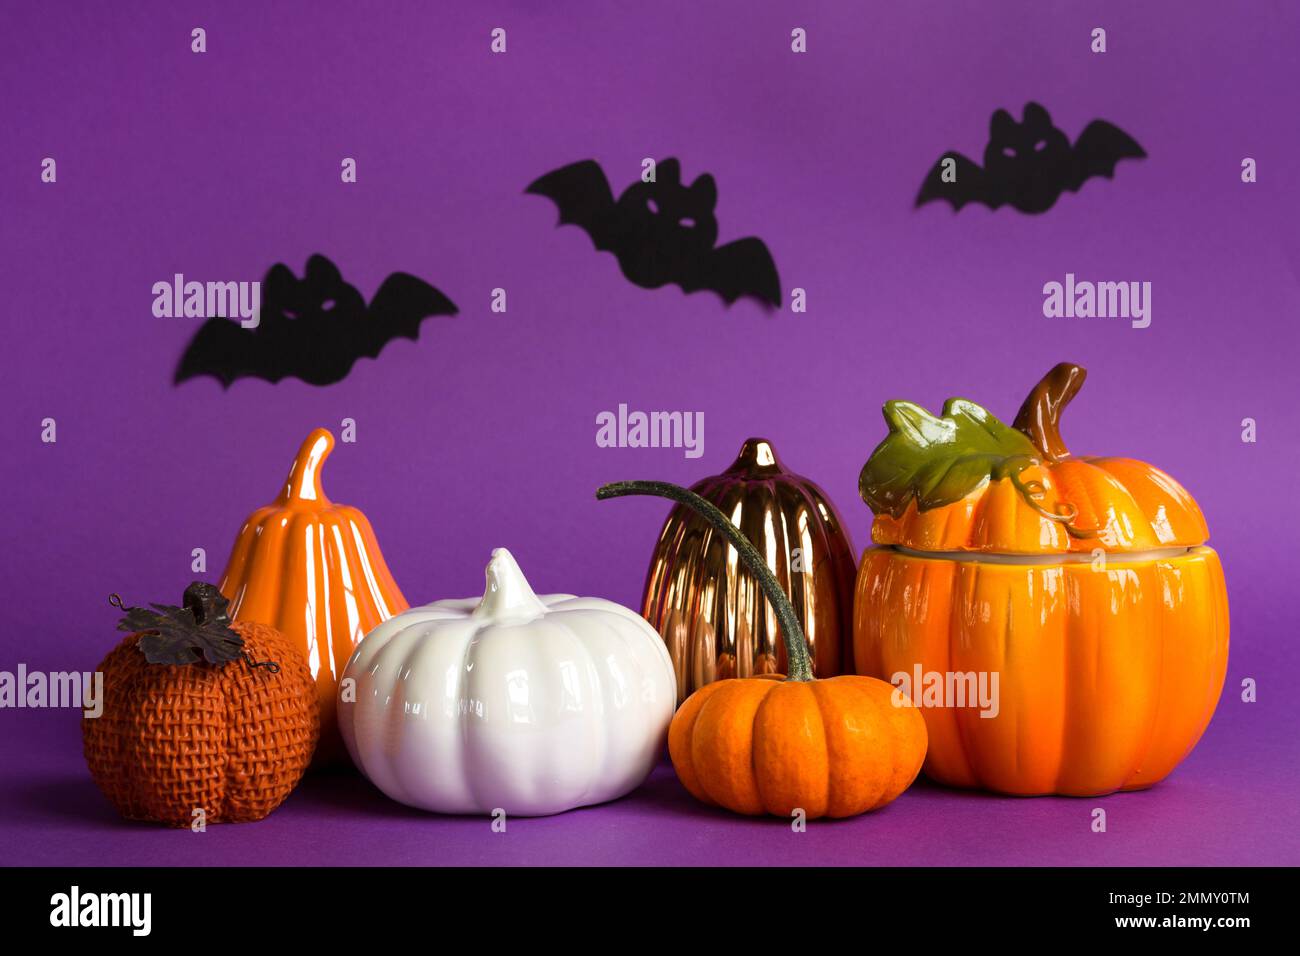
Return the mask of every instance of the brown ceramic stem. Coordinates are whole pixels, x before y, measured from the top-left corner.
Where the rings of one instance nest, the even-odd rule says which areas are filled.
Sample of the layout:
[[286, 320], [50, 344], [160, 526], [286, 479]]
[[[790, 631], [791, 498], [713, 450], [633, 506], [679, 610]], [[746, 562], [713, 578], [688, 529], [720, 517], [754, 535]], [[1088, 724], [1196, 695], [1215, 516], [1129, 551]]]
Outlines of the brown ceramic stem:
[[605, 485], [597, 490], [596, 496], [599, 500], [630, 495], [652, 495], [666, 498], [689, 507], [701, 515], [708, 523], [725, 536], [738, 553], [746, 569], [756, 578], [777, 616], [786, 648], [788, 667], [787, 681], [812, 681], [814, 676], [805, 634], [793, 607], [763, 558], [748, 539], [715, 505], [691, 491], [673, 483], [654, 481], [625, 481]]
[[1086, 370], [1080, 366], [1064, 362], [1058, 364], [1042, 378], [1025, 399], [1013, 423], [1014, 427], [1025, 434], [1047, 461], [1058, 461], [1068, 457], [1070, 453], [1061, 437], [1059, 429], [1061, 412], [1078, 392], [1086, 377]]

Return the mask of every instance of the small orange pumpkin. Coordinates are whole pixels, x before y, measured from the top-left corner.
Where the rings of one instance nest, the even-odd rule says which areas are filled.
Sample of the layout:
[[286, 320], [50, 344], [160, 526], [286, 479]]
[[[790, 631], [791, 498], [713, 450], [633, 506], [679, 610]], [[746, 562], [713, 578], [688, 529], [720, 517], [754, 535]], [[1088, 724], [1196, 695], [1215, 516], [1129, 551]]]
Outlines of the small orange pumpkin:
[[848, 817], [881, 807], [895, 799], [913, 782], [923, 763], [927, 742], [926, 724], [907, 696], [881, 680], [851, 675], [816, 680], [799, 618], [763, 558], [748, 539], [712, 503], [679, 486], [663, 482], [620, 482], [600, 488], [598, 499], [640, 494], [661, 496], [693, 508], [730, 542], [744, 565], [757, 580], [778, 617], [791, 676], [767, 675], [716, 681], [696, 690], [679, 708], [669, 728], [669, 754], [682, 785], [699, 801], [749, 815], [768, 814], [785, 817], [801, 809], [808, 819]]
[[[1062, 362], [1029, 394], [1011, 429], [975, 403], [953, 398], [938, 419], [910, 402], [887, 402], [884, 411], [891, 433], [873, 453], [861, 474], [861, 494], [874, 511], [873, 540], [860, 565], [855, 611], [855, 661], [859, 672], [906, 684], [928, 725], [930, 746], [924, 771], [939, 783], [1023, 795], [1094, 795], [1148, 787], [1166, 777], [1194, 746], [1213, 714], [1225, 677], [1230, 623], [1223, 572], [1197, 502], [1170, 476], [1149, 464], [1126, 458], [1072, 457], [1058, 434], [1060, 413], [1084, 382], [1084, 369]], [[996, 701], [972, 703], [969, 695], [982, 675], [988, 688], [997, 677]], [[939, 680], [959, 693], [940, 693]]]
[[409, 607], [386, 565], [370, 523], [357, 508], [333, 503], [322, 490], [321, 470], [335, 443], [330, 431], [318, 427], [302, 443], [278, 499], [250, 515], [239, 532], [218, 588], [229, 600], [233, 619], [272, 625], [293, 642], [315, 679], [321, 716], [321, 739], [314, 762], [320, 766], [347, 760], [336, 720], [337, 683], [357, 643], [377, 625]]

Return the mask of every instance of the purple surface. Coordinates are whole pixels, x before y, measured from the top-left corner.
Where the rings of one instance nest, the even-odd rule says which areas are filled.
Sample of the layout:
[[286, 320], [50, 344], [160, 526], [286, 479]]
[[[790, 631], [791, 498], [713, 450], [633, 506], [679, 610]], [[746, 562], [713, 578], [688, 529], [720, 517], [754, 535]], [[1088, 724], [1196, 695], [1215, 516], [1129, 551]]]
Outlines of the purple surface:
[[[562, 19], [507, 5], [464, 13], [396, 3], [362, 17], [353, 5], [42, 4], [8, 12], [0, 43], [5, 135], [0, 160], [6, 339], [2, 377], [5, 613], [0, 669], [92, 669], [116, 639], [107, 592], [137, 603], [179, 597], [194, 547], [206, 547], [215, 579], [244, 515], [270, 499], [307, 430], [356, 418], [359, 442], [338, 447], [324, 473], [328, 494], [367, 512], [397, 579], [412, 602], [478, 593], [490, 549], [510, 546], [535, 585], [636, 603], [663, 502], [594, 502], [597, 484], [635, 476], [688, 482], [725, 467], [748, 434], [770, 437], [788, 465], [824, 484], [862, 547], [870, 515], [855, 495], [857, 471], [884, 431], [879, 404], [903, 396], [933, 407], [957, 393], [1007, 416], [1050, 364], [1068, 358], [1092, 371], [1064, 426], [1072, 448], [1151, 459], [1183, 481], [1203, 506], [1228, 575], [1234, 632], [1224, 699], [1199, 749], [1158, 789], [1097, 800], [1009, 800], [918, 785], [882, 813], [793, 835], [781, 821], [747, 821], [696, 806], [664, 767], [627, 800], [491, 833], [484, 821], [426, 817], [391, 803], [359, 779], [311, 779], [268, 821], [191, 835], [120, 823], [85, 775], [75, 718], [66, 711], [0, 711], [0, 859], [7, 863], [1300, 863], [1294, 579], [1298, 272], [1294, 42], [1300, 11], [1282, 2], [1239, 11], [1207, 4], [1023, 4], [983, 5], [756, 7], [752, 4], [568, 5]], [[212, 379], [171, 386], [171, 372], [197, 321], [153, 318], [151, 285], [179, 271], [196, 280], [259, 279], [273, 261], [300, 269], [311, 252], [326, 253], [367, 297], [391, 270], [408, 270], [445, 290], [462, 308], [326, 388], [243, 380], [224, 393]], [[642, 156], [669, 157], [718, 179], [721, 242], [756, 233], [771, 247], [785, 290], [807, 288], [808, 314], [766, 314], [746, 301], [727, 311], [714, 295], [634, 288], [576, 227], [557, 228], [553, 205], [521, 191], [535, 176], [578, 158], [598, 158], [618, 189], [637, 176]], [[926, 168], [948, 147], [979, 156], [994, 107], [1019, 110], [1032, 97], [1071, 135], [1099, 116], [1134, 134], [1151, 156], [1066, 196], [1045, 216], [910, 204]], [[1153, 325], [1140, 331], [1119, 320], [1046, 320], [1040, 288], [1070, 271], [1086, 279], [1152, 281]], [[596, 448], [594, 416], [616, 406], [705, 412], [705, 453]], [[507, 27], [509, 53], [489, 54], [488, 31]], [[1089, 30], [1106, 26], [1110, 52], [1090, 54]], [[809, 54], [789, 52], [791, 27], [808, 29]], [[359, 183], [339, 183], [342, 157], [358, 159]], [[1090, 809], [1109, 810], [1109, 833], [1090, 833]], [[208, 54], [188, 51], [194, 25], [208, 29]], [[38, 181], [43, 157], [57, 158], [58, 184]], [[1239, 182], [1244, 156], [1259, 161], [1259, 183]], [[489, 312], [495, 286], [508, 289], [509, 313]], [[1259, 703], [1238, 700], [1245, 677], [1259, 681]], [[57, 419], [58, 443], [41, 444], [40, 421]], [[1239, 441], [1245, 416], [1258, 419], [1258, 443]]]

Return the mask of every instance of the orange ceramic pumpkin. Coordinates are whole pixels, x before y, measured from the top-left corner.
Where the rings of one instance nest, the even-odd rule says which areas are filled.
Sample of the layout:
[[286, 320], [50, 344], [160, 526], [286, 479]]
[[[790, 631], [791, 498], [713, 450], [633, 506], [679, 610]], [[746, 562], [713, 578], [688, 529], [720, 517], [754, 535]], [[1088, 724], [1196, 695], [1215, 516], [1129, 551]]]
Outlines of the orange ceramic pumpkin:
[[[1084, 369], [1062, 363], [1034, 389], [1010, 429], [975, 403], [951, 399], [938, 419], [911, 403], [889, 402], [884, 411], [891, 432], [862, 470], [861, 491], [874, 512], [873, 542], [860, 563], [855, 606], [855, 661], [860, 672], [900, 683], [921, 706], [931, 741], [924, 771], [940, 783], [1017, 794], [1091, 795], [1150, 786], [1166, 777], [1199, 740], [1215, 708], [1225, 676], [1229, 625], [1224, 576], [1198, 505], [1173, 478], [1151, 465], [1125, 458], [1082, 458], [1071, 456], [1059, 437], [1059, 413], [1082, 385]], [[979, 685], [997, 692], [977, 700]]]
[[280, 495], [273, 503], [252, 513], [240, 531], [218, 587], [230, 602], [230, 612], [235, 621], [251, 621], [271, 625], [293, 642], [308, 664], [316, 684], [321, 716], [321, 733], [315, 763], [326, 764], [343, 760], [344, 751], [336, 720], [336, 685], [356, 644], [374, 627], [408, 607], [382, 556], [370, 523], [358, 509], [333, 503], [322, 490], [321, 469], [335, 442], [326, 429], [316, 429], [307, 437], [294, 460]]
[[787, 818], [800, 809], [807, 819], [851, 816], [882, 807], [900, 795], [918, 775], [926, 750], [926, 726], [918, 710], [906, 696], [881, 680], [853, 675], [816, 679], [799, 617], [763, 557], [715, 505], [695, 493], [665, 482], [621, 482], [600, 488], [598, 498], [648, 493], [668, 498], [694, 510], [731, 544], [740, 562], [757, 581], [777, 617], [790, 668], [789, 678], [771, 674], [714, 681], [693, 692], [680, 707], [669, 726], [669, 754], [682, 785], [699, 801], [749, 815], [771, 814]]
[[670, 725], [669, 748], [674, 768], [684, 787], [699, 800], [749, 815], [768, 814], [789, 817], [796, 808], [803, 808], [808, 819], [848, 817], [879, 808], [899, 796], [918, 775], [926, 750], [926, 727], [916, 707], [895, 702], [895, 689], [882, 681], [853, 676], [787, 681], [779, 675], [761, 675], [747, 679], [727, 679], [704, 686], [685, 701]]

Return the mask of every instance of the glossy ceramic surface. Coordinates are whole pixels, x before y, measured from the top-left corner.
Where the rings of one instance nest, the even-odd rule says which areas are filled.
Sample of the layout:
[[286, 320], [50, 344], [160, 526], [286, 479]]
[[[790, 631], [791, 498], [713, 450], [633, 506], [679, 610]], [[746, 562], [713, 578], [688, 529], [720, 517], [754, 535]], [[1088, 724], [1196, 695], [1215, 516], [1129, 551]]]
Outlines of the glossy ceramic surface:
[[[976, 403], [950, 398], [939, 417], [905, 401], [885, 403], [889, 434], [863, 467], [859, 489], [875, 513], [872, 548], [863, 555], [855, 598], [855, 649], [858, 672], [891, 681], [902, 675], [926, 720], [931, 742], [924, 771], [939, 782], [1017, 794], [1091, 795], [1150, 786], [1167, 776], [1197, 742], [1214, 712], [1226, 672], [1230, 623], [1223, 572], [1216, 552], [1203, 545], [1209, 530], [1195, 499], [1172, 478], [1152, 465], [1126, 458], [1078, 458], [1071, 454], [1060, 432], [1062, 412], [1079, 392], [1088, 373], [1065, 361], [1052, 368], [1029, 392], [1010, 429]], [[943, 691], [926, 700], [925, 682], [941, 681]], [[969, 701], [982, 682], [987, 700]]]
[[[1089, 553], [1096, 549], [1119, 552], [1195, 546], [1208, 540], [1208, 527], [1196, 502], [1176, 480], [1156, 467], [1134, 459], [1073, 457], [1029, 466], [1018, 474], [1021, 484], [1037, 483], [1043, 497], [1031, 503], [1011, 479], [991, 480], [952, 505], [920, 511], [913, 502], [899, 519], [883, 512], [874, 516], [872, 541], [922, 551], [969, 551], [985, 553]], [[1045, 513], [1073, 513], [1075, 524], [1092, 532], [1082, 536], [1073, 534], [1058, 520]]]
[[337, 681], [356, 645], [366, 633], [408, 606], [385, 563], [369, 521], [356, 508], [333, 503], [324, 493], [320, 473], [335, 443], [332, 434], [318, 428], [307, 437], [293, 461], [281, 493], [273, 503], [252, 513], [240, 530], [218, 588], [230, 601], [230, 613], [235, 620], [268, 624], [282, 632], [302, 652], [316, 683], [321, 716], [321, 731], [315, 764], [328, 764], [344, 757], [334, 714]]
[[497, 549], [486, 571], [487, 587], [482, 599], [446, 600], [414, 608], [377, 627], [358, 645], [344, 676], [355, 680], [353, 702], [345, 683], [338, 710], [339, 727], [355, 764], [380, 790], [399, 802], [440, 813], [544, 815], [614, 799], [639, 786], [661, 755], [674, 706], [675, 685], [671, 663], [659, 635], [632, 610], [598, 598], [535, 594], [508, 550]]
[[1150, 786], [1167, 776], [1196, 744], [1214, 712], [1224, 680], [1230, 639], [1227, 597], [1220, 561], [1212, 549], [1198, 546], [1177, 556], [1132, 561], [1116, 556], [1100, 567], [1090, 561], [1018, 563], [936, 559], [908, 555], [889, 548], [870, 548], [864, 554], [857, 585], [855, 656], [860, 672], [891, 680], [894, 675], [939, 674], [998, 674], [997, 716], [983, 717], [979, 706], [927, 706], [914, 689], [930, 734], [924, 773], [941, 783], [1023, 795], [1091, 795]]
[[[785, 469], [767, 440], [753, 437], [745, 442], [737, 459], [725, 472], [697, 483], [691, 489], [717, 506], [760, 551], [803, 624], [818, 678], [851, 671], [851, 627], [854, 554], [838, 513], [818, 485]], [[664, 523], [651, 559], [643, 599], [643, 615], [662, 635], [676, 668], [678, 702], [700, 687], [719, 679], [786, 672], [786, 655], [776, 616], [753, 576], [744, 569], [730, 544], [692, 510], [677, 504]]]
[[1201, 545], [1209, 538], [1206, 523], [1197, 503], [1177, 481], [1154, 466], [1129, 458], [1072, 456], [1061, 434], [1061, 416], [1082, 387], [1088, 375], [1083, 367], [1063, 361], [1052, 368], [1030, 391], [1010, 428], [979, 404], [958, 398], [948, 399], [939, 417], [908, 401], [887, 401], [883, 410], [890, 433], [874, 451], [860, 474], [859, 491], [874, 513], [872, 541], [919, 551], [966, 551], [994, 554], [1125, 552]]

